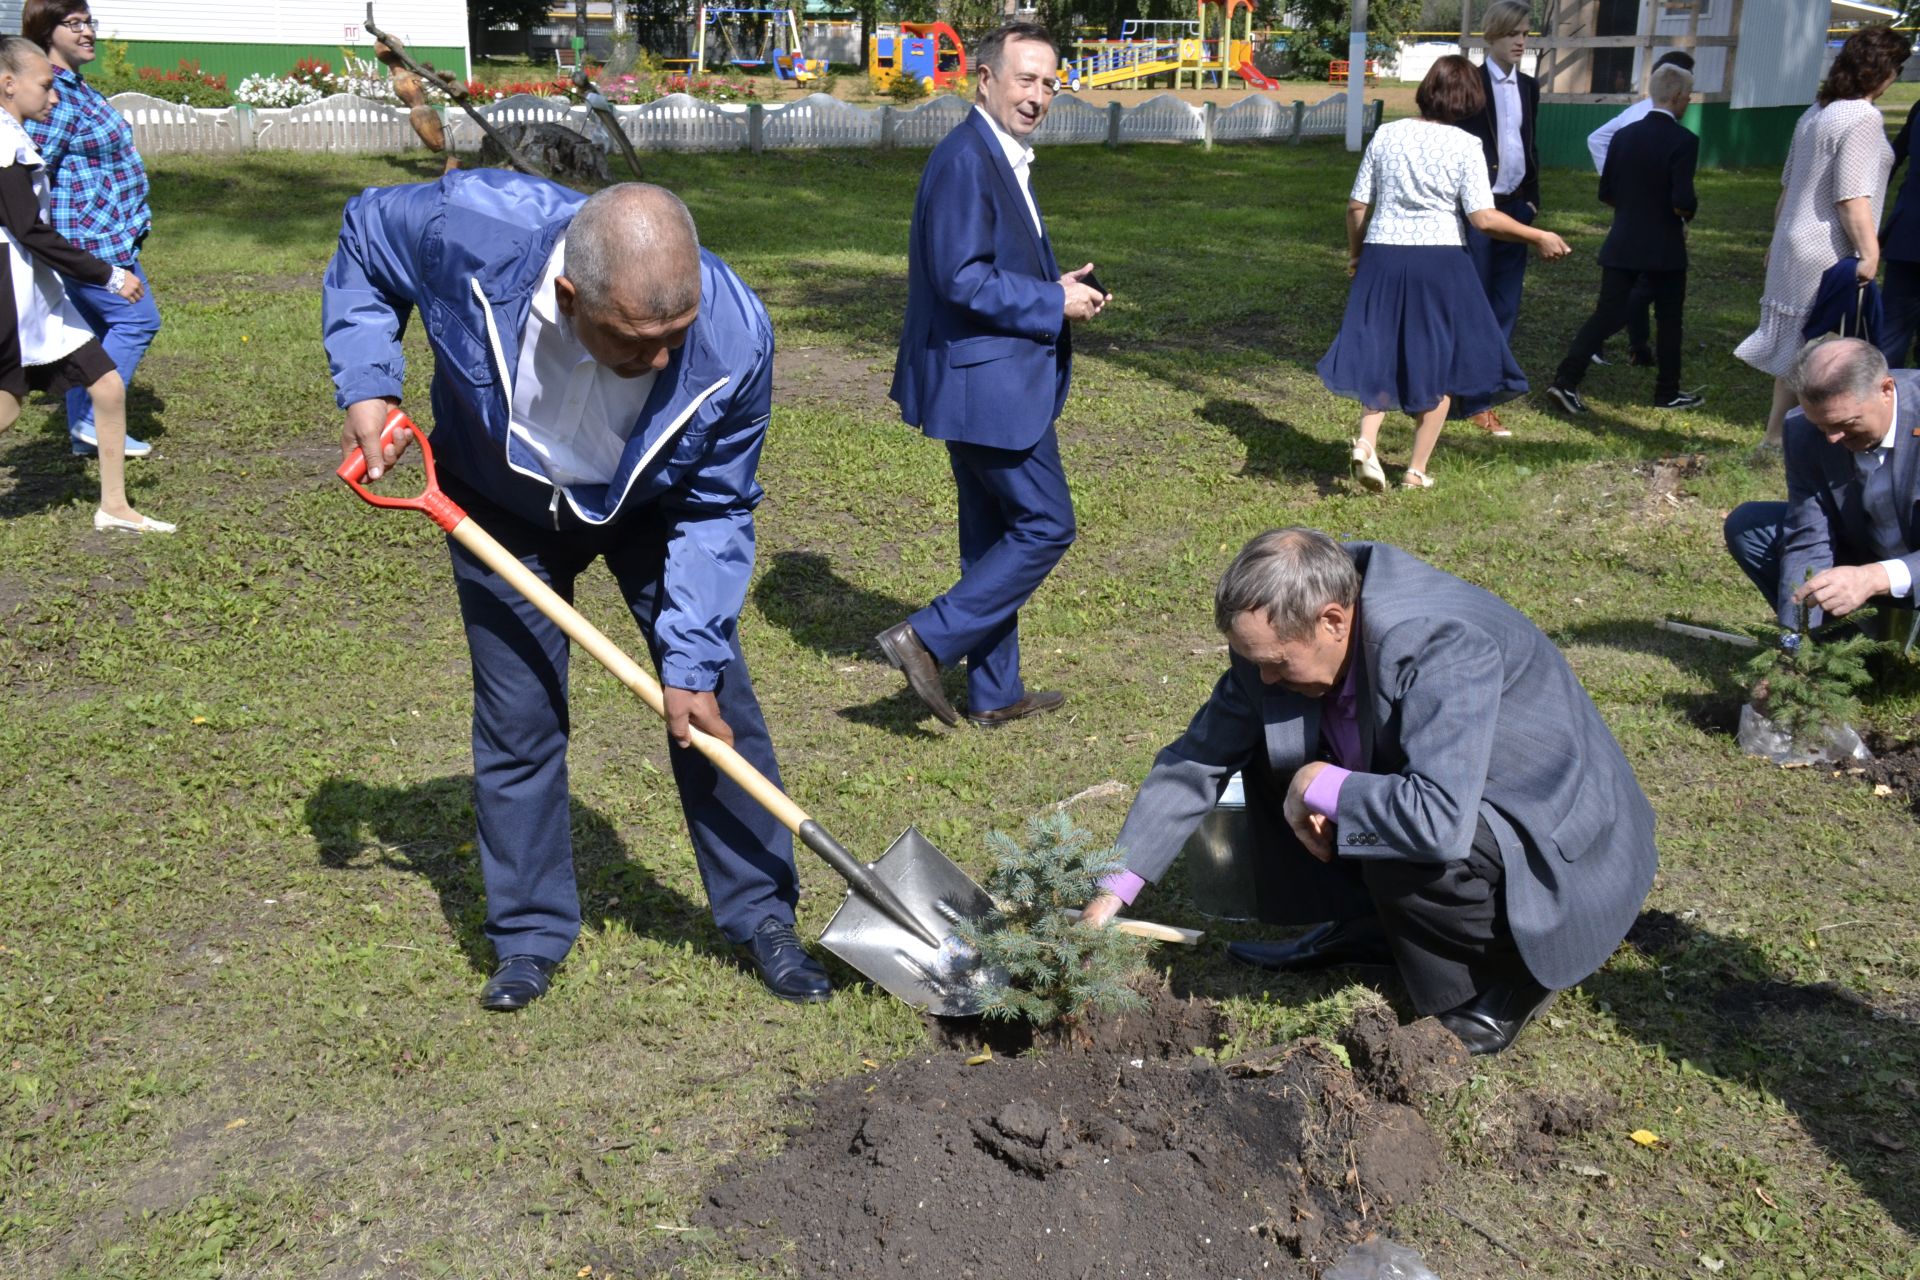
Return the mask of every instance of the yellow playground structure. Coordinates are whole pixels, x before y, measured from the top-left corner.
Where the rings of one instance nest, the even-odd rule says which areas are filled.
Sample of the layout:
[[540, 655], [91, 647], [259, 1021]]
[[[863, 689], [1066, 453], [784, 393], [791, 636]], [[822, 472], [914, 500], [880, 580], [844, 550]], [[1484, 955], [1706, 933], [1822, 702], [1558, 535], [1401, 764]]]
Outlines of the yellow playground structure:
[[[1252, 66], [1254, 0], [1198, 0], [1195, 20], [1124, 20], [1119, 39], [1077, 43], [1073, 58], [1062, 60], [1060, 75], [1066, 87], [1077, 91], [1123, 85], [1149, 88], [1156, 77], [1166, 76], [1174, 89], [1185, 87], [1190, 75], [1193, 88], [1231, 87], [1230, 76], [1239, 78], [1242, 88], [1273, 89], [1279, 86]], [[1240, 37], [1235, 35], [1236, 18], [1243, 18]]]

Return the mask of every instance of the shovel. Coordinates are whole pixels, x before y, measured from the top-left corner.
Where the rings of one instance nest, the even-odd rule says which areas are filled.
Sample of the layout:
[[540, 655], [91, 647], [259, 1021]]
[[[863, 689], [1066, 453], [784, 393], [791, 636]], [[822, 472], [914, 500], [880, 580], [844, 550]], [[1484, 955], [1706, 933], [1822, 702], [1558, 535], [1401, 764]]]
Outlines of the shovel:
[[[690, 730], [694, 746], [847, 881], [850, 890], [820, 938], [821, 944], [867, 978], [908, 1004], [948, 1018], [978, 1014], [984, 989], [1007, 982], [1005, 971], [983, 968], [976, 953], [952, 932], [956, 921], [985, 917], [994, 908], [989, 894], [911, 825], [874, 864], [860, 861], [731, 746], [697, 729]], [[427, 480], [419, 497], [401, 498], [374, 493], [363, 484], [367, 465], [360, 451], [353, 452], [336, 472], [364, 501], [378, 507], [421, 511], [513, 587], [664, 719], [664, 696], [656, 680], [480, 527], [438, 487], [433, 455], [426, 438], [402, 410], [390, 412], [381, 437], [384, 446], [401, 430], [412, 434], [419, 445]], [[1199, 934], [1116, 918], [1109, 927], [1191, 945]]]

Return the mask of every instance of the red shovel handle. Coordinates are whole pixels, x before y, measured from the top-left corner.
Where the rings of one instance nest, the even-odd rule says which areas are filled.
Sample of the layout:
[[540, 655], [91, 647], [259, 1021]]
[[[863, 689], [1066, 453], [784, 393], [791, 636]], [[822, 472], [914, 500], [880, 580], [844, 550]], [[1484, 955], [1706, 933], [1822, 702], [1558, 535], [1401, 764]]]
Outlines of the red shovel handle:
[[391, 410], [383, 427], [380, 442], [383, 449], [402, 431], [412, 434], [420, 449], [426, 477], [424, 489], [418, 497], [394, 497], [375, 493], [363, 484], [368, 464], [361, 449], [355, 448], [337, 470], [337, 474], [365, 502], [378, 507], [422, 511], [449, 533], [467, 516], [463, 509], [439, 488], [433, 454], [426, 437], [403, 410], [396, 407]]

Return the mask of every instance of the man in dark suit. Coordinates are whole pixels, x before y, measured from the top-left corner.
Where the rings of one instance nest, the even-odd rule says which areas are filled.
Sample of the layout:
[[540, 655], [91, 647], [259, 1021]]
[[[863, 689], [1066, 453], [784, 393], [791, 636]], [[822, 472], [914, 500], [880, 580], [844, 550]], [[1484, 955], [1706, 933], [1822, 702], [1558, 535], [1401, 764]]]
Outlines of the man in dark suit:
[[1547, 393], [1566, 413], [1587, 412], [1577, 387], [1606, 339], [1628, 325], [1638, 292], [1651, 298], [1658, 335], [1654, 404], [1661, 409], [1690, 409], [1703, 403], [1701, 396], [1681, 391], [1682, 323], [1687, 274], [1687, 226], [1697, 209], [1694, 181], [1699, 139], [1678, 122], [1691, 94], [1692, 74], [1675, 65], [1656, 68], [1651, 81], [1653, 108], [1644, 119], [1621, 130], [1611, 142], [1598, 197], [1615, 209], [1612, 226], [1598, 256], [1603, 278], [1596, 308], [1569, 346]]
[[[1524, 0], [1499, 0], [1486, 13], [1483, 30], [1486, 56], [1481, 68], [1486, 104], [1480, 112], [1456, 123], [1480, 139], [1485, 153], [1496, 209], [1530, 226], [1540, 210], [1539, 165], [1535, 134], [1540, 91], [1536, 78], [1518, 71], [1531, 23], [1531, 7]], [[1494, 240], [1469, 226], [1466, 231], [1467, 245], [1495, 316], [1510, 346], [1521, 299], [1527, 255], [1527, 245]], [[1495, 436], [1511, 436], [1491, 409], [1472, 416], [1472, 421]]]
[[1920, 372], [1888, 369], [1884, 356], [1865, 340], [1842, 338], [1808, 345], [1789, 374], [1800, 407], [1785, 418], [1784, 441], [1788, 501], [1742, 503], [1726, 520], [1724, 531], [1730, 553], [1775, 610], [1782, 629], [1797, 629], [1799, 603], [1811, 604], [1809, 623], [1817, 626], [1826, 616], [1845, 617], [1875, 598], [1912, 602], [1914, 577], [1920, 576], [1920, 413]]
[[1070, 321], [1091, 319], [1108, 299], [1091, 281], [1093, 264], [1060, 273], [1028, 179], [1034, 153], [1029, 143], [1058, 89], [1057, 52], [1044, 27], [1014, 22], [986, 36], [976, 52], [976, 109], [933, 150], [918, 190], [910, 235], [908, 305], [890, 394], [907, 422], [948, 446], [958, 497], [961, 578], [948, 592], [876, 638], [887, 661], [905, 674], [912, 690], [948, 725], [960, 720], [942, 690], [938, 667], [967, 659], [967, 719], [988, 728], [1060, 707], [1063, 694], [1025, 689], [1020, 673], [1017, 612], [1067, 550], [1075, 535], [1074, 515], [1053, 426], [1068, 393], [1071, 356]]
[[1242, 550], [1215, 590], [1215, 623], [1228, 638], [1232, 662], [1181, 738], [1160, 752], [1117, 837], [1127, 861], [1085, 911], [1098, 924], [1165, 872], [1236, 770], [1244, 770], [1250, 807], [1264, 811], [1266, 837], [1245, 851], [1264, 880], [1257, 913], [1270, 923], [1330, 922], [1289, 943], [1232, 945], [1235, 958], [1279, 970], [1363, 963], [1395, 965], [1419, 1013], [1436, 1014], [1474, 1054], [1502, 1051], [1558, 990], [1581, 982], [1610, 956], [1637, 915], [1655, 874], [1654, 817], [1628, 762], [1560, 652], [1528, 619], [1494, 596], [1385, 544], [1338, 544], [1317, 530], [1283, 529], [1258, 536]]
[[1907, 161], [1907, 173], [1879, 239], [1883, 266], [1883, 321], [1876, 341], [1892, 368], [1913, 368], [1914, 339], [1920, 328], [1920, 180], [1916, 180], [1920, 165], [1911, 164], [1916, 115], [1920, 117], [1920, 103], [1914, 105], [1893, 144], [1895, 168]]

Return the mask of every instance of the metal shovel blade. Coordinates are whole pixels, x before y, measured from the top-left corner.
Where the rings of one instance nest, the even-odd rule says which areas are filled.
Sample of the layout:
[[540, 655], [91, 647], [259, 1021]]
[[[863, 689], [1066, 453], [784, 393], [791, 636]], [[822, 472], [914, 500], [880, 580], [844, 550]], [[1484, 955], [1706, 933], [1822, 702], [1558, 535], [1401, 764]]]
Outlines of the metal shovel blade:
[[914, 828], [910, 826], [871, 867], [872, 875], [893, 892], [940, 941], [934, 948], [857, 892], [850, 892], [829, 922], [820, 940], [823, 946], [897, 998], [940, 1016], [955, 1017], [979, 1013], [983, 989], [1008, 977], [1003, 971], [982, 969], [977, 954], [952, 933], [953, 920], [983, 917], [993, 909], [988, 893]]

